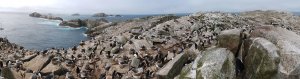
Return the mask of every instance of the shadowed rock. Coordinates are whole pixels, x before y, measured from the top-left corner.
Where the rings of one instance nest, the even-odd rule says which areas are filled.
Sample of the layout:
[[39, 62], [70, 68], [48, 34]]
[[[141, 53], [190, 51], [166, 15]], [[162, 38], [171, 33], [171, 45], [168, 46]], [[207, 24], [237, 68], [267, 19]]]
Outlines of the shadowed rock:
[[172, 79], [179, 74], [183, 66], [184, 66], [188, 59], [188, 55], [184, 53], [180, 53], [182, 54], [177, 55], [174, 59], [168, 62], [164, 67], [159, 70], [156, 74], [158, 77], [158, 78], [163, 79]]

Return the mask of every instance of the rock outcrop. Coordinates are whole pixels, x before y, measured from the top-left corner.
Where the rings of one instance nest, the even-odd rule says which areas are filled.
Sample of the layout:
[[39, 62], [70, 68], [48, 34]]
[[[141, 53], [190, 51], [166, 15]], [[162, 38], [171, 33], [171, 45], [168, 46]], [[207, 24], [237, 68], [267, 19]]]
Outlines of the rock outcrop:
[[67, 21], [63, 21], [58, 25], [63, 26], [67, 26], [75, 28], [80, 27], [84, 27], [91, 28], [96, 27], [103, 24], [108, 23], [108, 21], [102, 18], [103, 19], [90, 20], [86, 19], [88, 20], [76, 19]]
[[59, 25], [61, 26], [65, 26], [74, 27], [74, 28], [86, 26], [86, 23], [80, 19], [76, 19], [76, 20], [62, 21]]
[[[215, 12], [201, 13], [197, 13], [186, 16], [179, 17], [175, 16], [154, 16], [130, 20], [122, 22], [108, 22], [104, 20], [82, 20], [79, 22], [78, 20], [70, 21], [75, 27], [86, 26], [89, 30], [87, 34], [93, 38], [89, 40], [80, 42], [80, 45], [74, 47], [69, 49], [59, 49], [53, 48], [45, 51], [27, 50], [17, 45], [10, 43], [7, 39], [1, 38], [0, 43], [1, 60], [0, 64], [5, 78], [14, 78], [19, 79], [30, 78], [55, 78], [62, 79], [71, 77], [77, 79], [81, 78], [94, 79], [151, 79], [163, 78], [192, 79], [217, 79], [221, 78], [232, 79], [299, 79], [299, 62], [300, 56], [298, 56], [300, 49], [299, 23], [300, 20], [298, 16], [294, 16], [290, 13], [273, 11], [251, 11], [238, 14]], [[42, 17], [37, 12], [31, 15]], [[67, 27], [69, 22], [66, 22]]]
[[43, 15], [37, 12], [32, 12], [34, 13], [29, 14], [29, 16], [38, 18], [42, 18], [52, 20], [58, 20], [62, 21], [64, 20], [60, 17], [57, 17], [50, 14], [48, 15]]

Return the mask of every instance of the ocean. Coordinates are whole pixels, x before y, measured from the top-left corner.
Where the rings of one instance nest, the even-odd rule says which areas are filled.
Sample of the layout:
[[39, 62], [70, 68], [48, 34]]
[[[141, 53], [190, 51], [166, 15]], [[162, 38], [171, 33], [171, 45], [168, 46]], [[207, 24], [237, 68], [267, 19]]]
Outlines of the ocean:
[[[43, 19], [39, 18], [29, 17], [28, 13], [14, 13], [0, 12], [0, 28], [2, 28], [5, 30], [0, 30], [0, 37], [4, 37], [8, 39], [10, 42], [15, 43], [26, 48], [26, 49], [43, 50], [48, 49], [53, 47], [58, 48], [69, 48], [78, 45], [80, 41], [86, 40], [90, 38], [88, 37], [84, 34], [87, 30], [86, 28], [74, 28], [59, 26], [60, 21]], [[155, 15], [122, 15], [122, 17], [108, 17], [104, 18], [111, 22], [115, 22], [122, 21], [135, 18], [140, 18], [148, 16], [157, 16]], [[61, 14], [57, 15], [54, 14], [54, 16], [58, 16], [63, 18], [64, 20], [79, 19], [99, 19], [96, 17], [91, 17], [91, 15], [82, 15], [78, 16], [64, 15]], [[179, 16], [189, 15], [187, 14], [176, 14]]]

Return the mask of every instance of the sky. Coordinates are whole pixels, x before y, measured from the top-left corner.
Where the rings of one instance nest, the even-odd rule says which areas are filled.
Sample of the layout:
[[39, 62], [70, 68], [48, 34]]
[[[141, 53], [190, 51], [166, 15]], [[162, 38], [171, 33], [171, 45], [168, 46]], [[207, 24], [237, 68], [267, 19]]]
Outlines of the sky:
[[102, 12], [110, 14], [160, 14], [183, 13], [193, 13], [203, 11], [216, 11], [235, 12], [255, 10], [276, 10], [285, 11], [300, 12], [300, 0], [0, 0], [0, 12], [30, 12], [53, 13], [70, 14], [74, 13], [87, 14], [91, 14], [95, 13]]

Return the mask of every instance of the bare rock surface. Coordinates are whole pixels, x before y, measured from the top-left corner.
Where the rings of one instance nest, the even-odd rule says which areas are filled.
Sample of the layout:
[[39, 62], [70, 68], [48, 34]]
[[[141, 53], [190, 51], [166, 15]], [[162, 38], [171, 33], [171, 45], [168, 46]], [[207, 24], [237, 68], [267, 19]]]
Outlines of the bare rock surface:
[[[82, 78], [93, 79], [143, 79], [178, 78], [199, 79], [203, 78], [216, 79], [220, 78], [235, 79], [264, 79], [268, 78], [299, 79], [299, 61], [300, 57], [298, 56], [300, 44], [299, 27], [299, 17], [287, 12], [269, 11], [262, 11], [258, 10], [254, 11], [242, 12], [237, 14], [218, 12], [201, 12], [181, 17], [169, 15], [153, 16], [143, 18], [139, 18], [121, 22], [108, 22], [102, 19], [96, 20], [77, 20], [63, 21], [63, 24], [67, 26], [73, 25], [76, 27], [86, 26], [88, 29], [87, 34], [92, 38], [86, 41], [83, 41], [77, 46], [72, 47], [68, 49], [52, 48], [44, 51], [30, 50], [9, 42], [6, 38], [0, 38], [0, 69], [3, 77], [11, 79], [13, 77], [16, 79], [40, 78], [49, 79], [53, 78], [58, 79], [73, 78], [78, 79]], [[29, 16], [41, 18], [50, 18], [38, 13], [33, 13]]]

